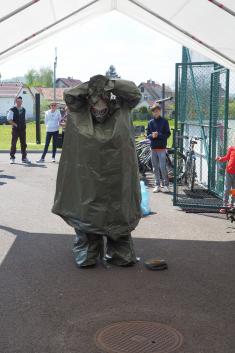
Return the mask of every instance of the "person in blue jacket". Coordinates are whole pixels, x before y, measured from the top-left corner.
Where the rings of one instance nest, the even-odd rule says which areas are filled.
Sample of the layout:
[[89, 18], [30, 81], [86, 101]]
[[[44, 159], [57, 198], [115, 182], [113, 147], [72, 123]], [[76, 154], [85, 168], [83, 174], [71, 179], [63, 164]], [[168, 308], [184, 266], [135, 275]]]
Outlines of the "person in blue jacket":
[[156, 185], [153, 192], [157, 192], [161, 191], [160, 186], [160, 182], [162, 177], [163, 188], [163, 192], [169, 192], [169, 182], [166, 167], [166, 154], [167, 140], [171, 134], [168, 121], [164, 118], [161, 117], [161, 108], [158, 104], [154, 104], [151, 109], [153, 117], [148, 123], [147, 132], [147, 136], [151, 143], [151, 158], [152, 162], [153, 170], [155, 177]]

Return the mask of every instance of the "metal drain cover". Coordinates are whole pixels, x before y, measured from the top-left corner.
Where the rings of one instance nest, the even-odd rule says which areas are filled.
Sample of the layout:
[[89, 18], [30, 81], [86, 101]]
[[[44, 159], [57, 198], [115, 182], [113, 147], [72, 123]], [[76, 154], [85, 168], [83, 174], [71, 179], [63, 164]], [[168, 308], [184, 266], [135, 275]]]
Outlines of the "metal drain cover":
[[110, 325], [98, 331], [95, 336], [95, 339], [97, 347], [108, 353], [165, 353], [172, 352], [179, 348], [182, 345], [183, 339], [182, 335], [172, 327], [155, 322], [139, 321], [130, 321], [128, 322], [121, 322]]

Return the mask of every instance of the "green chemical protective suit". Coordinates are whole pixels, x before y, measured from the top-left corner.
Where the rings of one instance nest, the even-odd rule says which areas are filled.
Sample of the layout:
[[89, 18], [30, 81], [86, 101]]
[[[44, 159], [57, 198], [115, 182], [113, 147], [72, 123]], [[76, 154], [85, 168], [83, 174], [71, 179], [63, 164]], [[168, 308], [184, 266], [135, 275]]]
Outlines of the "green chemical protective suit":
[[[131, 232], [137, 225], [141, 216], [139, 179], [134, 137], [132, 122], [130, 116], [130, 110], [139, 102], [141, 95], [136, 85], [132, 82], [124, 80], [111, 80], [101, 75], [91, 77], [90, 81], [65, 91], [64, 97], [70, 113], [68, 117], [62, 153], [59, 166], [54, 204], [52, 212], [60, 216], [70, 225], [75, 228], [76, 236], [73, 250], [78, 267], [90, 266], [96, 264], [96, 259], [103, 256], [103, 235], [107, 238], [106, 246], [107, 260], [113, 264], [123, 266], [135, 263], [136, 259], [131, 236]], [[104, 103], [99, 105], [100, 100]]]

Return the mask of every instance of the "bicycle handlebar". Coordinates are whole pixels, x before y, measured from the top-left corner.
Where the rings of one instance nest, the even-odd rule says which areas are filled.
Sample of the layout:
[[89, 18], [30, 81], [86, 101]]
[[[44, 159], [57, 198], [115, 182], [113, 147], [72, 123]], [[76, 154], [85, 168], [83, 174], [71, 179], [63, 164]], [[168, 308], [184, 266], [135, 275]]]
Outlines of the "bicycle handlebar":
[[181, 137], [183, 138], [193, 140], [193, 139], [196, 140], [203, 140], [203, 138], [202, 137], [192, 136], [190, 137], [185, 135]]

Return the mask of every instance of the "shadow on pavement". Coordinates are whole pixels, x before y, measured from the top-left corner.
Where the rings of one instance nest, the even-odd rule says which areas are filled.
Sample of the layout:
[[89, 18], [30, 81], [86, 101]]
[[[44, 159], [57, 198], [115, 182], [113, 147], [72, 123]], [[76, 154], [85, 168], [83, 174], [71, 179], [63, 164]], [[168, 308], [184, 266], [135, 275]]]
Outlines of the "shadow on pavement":
[[1, 176], [0, 174], [0, 178], [11, 179], [16, 179], [16, 177], [14, 176], [6, 175], [2, 174]]
[[[1, 174], [0, 177], [0, 179], [16, 179], [16, 177], [14, 176], [3, 174]], [[4, 180], [3, 182], [1, 181], [0, 181], [0, 186], [7, 184]], [[0, 172], [3, 172], [3, 170], [0, 170]]]
[[27, 163], [18, 163], [16, 162], [11, 166], [18, 165], [28, 168], [38, 167], [39, 168], [47, 168], [47, 166], [43, 164], [31, 163], [25, 164]]
[[[134, 239], [137, 256], [141, 256], [141, 262], [134, 267], [124, 268], [113, 267], [107, 270], [100, 265], [93, 269], [85, 270], [78, 269], [75, 265], [71, 251], [74, 236], [62, 234], [48, 234], [24, 232], [10, 227], [0, 226], [0, 230], [16, 235], [16, 239], [0, 267], [0, 324], [1, 330], [0, 351], [6, 353], [29, 353], [33, 352], [62, 353], [100, 353], [99, 349], [95, 347], [94, 336], [96, 331], [114, 322], [129, 320], [142, 320], [159, 322], [176, 328], [184, 336], [184, 343], [177, 353], [233, 353], [235, 344], [234, 331], [234, 320], [231, 314], [234, 312], [234, 274], [235, 262], [234, 258], [235, 242], [216, 242], [138, 238]], [[148, 270], [143, 265], [143, 260], [157, 257], [164, 258], [168, 263], [169, 269], [161, 272]]]

